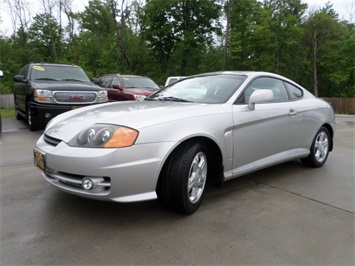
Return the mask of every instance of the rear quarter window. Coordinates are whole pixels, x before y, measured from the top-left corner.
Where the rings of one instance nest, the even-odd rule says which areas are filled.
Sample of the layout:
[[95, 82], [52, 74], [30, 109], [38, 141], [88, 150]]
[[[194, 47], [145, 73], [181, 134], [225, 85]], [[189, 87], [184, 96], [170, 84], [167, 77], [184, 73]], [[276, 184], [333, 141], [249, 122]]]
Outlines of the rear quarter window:
[[303, 96], [303, 91], [295, 86], [289, 83], [285, 82], [285, 85], [289, 93], [289, 96], [291, 100], [297, 100], [302, 98]]

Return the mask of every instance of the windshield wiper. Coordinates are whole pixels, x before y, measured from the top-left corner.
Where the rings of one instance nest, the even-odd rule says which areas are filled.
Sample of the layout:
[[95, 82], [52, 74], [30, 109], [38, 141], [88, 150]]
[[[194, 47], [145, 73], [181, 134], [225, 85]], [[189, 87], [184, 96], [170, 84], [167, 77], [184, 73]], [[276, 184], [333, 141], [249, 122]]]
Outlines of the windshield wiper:
[[191, 101], [175, 97], [171, 96], [169, 97], [163, 97], [155, 98], [156, 100], [161, 101], [167, 101], [182, 102], [191, 102]]
[[71, 81], [84, 82], [84, 81], [76, 79], [62, 79], [62, 81]]
[[45, 80], [58, 81], [57, 79], [49, 78], [38, 78], [33, 80]]

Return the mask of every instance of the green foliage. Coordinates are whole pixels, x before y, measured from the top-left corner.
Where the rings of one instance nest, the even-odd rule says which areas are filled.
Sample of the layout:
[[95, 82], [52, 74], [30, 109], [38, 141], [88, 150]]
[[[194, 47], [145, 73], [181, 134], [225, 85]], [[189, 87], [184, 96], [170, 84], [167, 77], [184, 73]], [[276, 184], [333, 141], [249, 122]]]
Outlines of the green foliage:
[[[355, 46], [354, 37], [355, 25], [344, 22], [339, 22], [336, 13], [328, 3], [325, 7], [313, 13], [303, 25], [305, 33], [303, 45], [312, 56], [307, 57], [309, 62], [305, 61], [307, 70], [313, 77], [308, 76], [309, 80], [302, 80], [309, 83], [309, 88], [313, 88], [315, 93], [322, 97], [330, 96], [335, 97], [354, 97], [354, 56]], [[318, 86], [314, 84], [315, 72]], [[313, 69], [308, 69], [313, 66]]]
[[15, 118], [15, 109], [13, 108], [9, 109], [0, 109], [1, 117], [2, 119], [7, 118]]
[[29, 30], [30, 46], [32, 50], [34, 61], [51, 61], [55, 62], [59, 59], [61, 55], [60, 46], [62, 39], [60, 28], [58, 23], [52, 15], [44, 13], [45, 14], [39, 14], [34, 17], [34, 21], [31, 26]]
[[234, 1], [232, 6], [231, 27], [231, 45], [230, 54], [231, 58], [229, 67], [227, 68], [233, 70], [255, 70], [262, 69], [265, 71], [275, 71], [274, 60], [273, 60], [275, 48], [275, 33], [271, 31], [271, 13], [269, 9], [263, 7], [261, 3], [256, 0], [242, 0], [240, 1]]
[[[122, 2], [121, 0], [89, 0], [88, 5], [83, 12], [74, 12], [66, 5], [64, 11], [69, 23], [64, 29], [53, 14], [45, 13], [35, 15], [29, 28], [21, 27], [10, 37], [0, 36], [0, 68], [5, 74], [0, 83], [0, 94], [11, 93], [14, 77], [24, 64], [35, 61], [66, 63], [80, 65], [90, 77], [98, 77], [104, 74], [121, 72], [121, 73], [145, 75], [151, 77], [159, 84], [163, 84], [168, 76], [179, 75], [191, 75], [204, 72], [224, 70], [254, 70], [275, 72], [290, 78], [321, 97], [355, 97], [355, 25], [346, 21], [339, 21], [338, 16], [330, 3], [306, 17], [307, 5], [300, 0], [168, 0], [135, 0]], [[227, 17], [230, 24], [227, 37], [225, 24]], [[230, 3], [230, 14], [227, 7]], [[122, 5], [130, 2], [129, 6]]]
[[205, 50], [207, 45], [211, 44], [213, 41], [214, 34], [219, 34], [220, 29], [220, 25], [218, 21], [222, 6], [213, 0], [197, 0], [193, 1], [187, 0], [172, 0], [168, 1], [154, 0], [149, 0], [145, 8], [145, 12], [144, 29], [143, 33], [150, 49], [162, 71], [177, 75], [186, 75], [194, 72], [195, 66], [197, 66], [201, 57], [201, 51]]
[[19, 71], [22, 66], [22, 54], [26, 51], [21, 49], [17, 50], [13, 48], [19, 46], [14, 43], [14, 39], [2, 37], [0, 35], [0, 56], [1, 54], [0, 70], [2, 70], [4, 75], [0, 80], [0, 94], [7, 94], [12, 93], [13, 77]]

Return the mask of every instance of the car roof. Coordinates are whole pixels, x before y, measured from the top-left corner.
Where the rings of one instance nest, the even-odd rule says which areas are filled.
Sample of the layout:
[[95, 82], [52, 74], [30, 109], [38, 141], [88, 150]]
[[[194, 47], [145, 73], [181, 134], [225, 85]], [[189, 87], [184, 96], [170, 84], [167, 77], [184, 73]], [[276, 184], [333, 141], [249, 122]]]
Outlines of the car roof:
[[196, 77], [200, 76], [219, 75], [234, 75], [247, 76], [251, 78], [256, 77], [260, 77], [265, 76], [272, 77], [284, 80], [285, 81], [287, 81], [292, 84], [297, 85], [297, 87], [300, 87], [304, 89], [301, 85], [290, 79], [284, 76], [270, 72], [260, 71], [217, 71], [215, 72], [211, 72], [195, 75], [193, 76]]
[[115, 76], [130, 77], [138, 77], [149, 78], [146, 76], [138, 75], [128, 74], [112, 73], [110, 74], [106, 74], [101, 76], [102, 79], [102, 77]]
[[138, 75], [134, 75], [128, 74], [126, 75], [122, 75], [120, 76], [127, 77], [142, 77], [147, 78], [149, 77]]
[[261, 71], [216, 71], [214, 72], [210, 72], [196, 75], [196, 76], [201, 75], [211, 75], [226, 74], [243, 75], [254, 76], [267, 75], [276, 76], [280, 76], [274, 73]]
[[218, 75], [240, 75], [244, 76], [253, 77], [267, 76], [272, 77], [279, 78], [290, 81], [292, 81], [285, 77], [274, 73], [261, 71], [217, 71], [215, 72], [210, 72], [196, 75], [194, 76], [199, 76]]
[[46, 63], [40, 62], [42, 63], [31, 63], [28, 65], [46, 66], [54, 66], [69, 67], [80, 67], [76, 65], [71, 64], [73, 65], [67, 64], [60, 64], [50, 63]]

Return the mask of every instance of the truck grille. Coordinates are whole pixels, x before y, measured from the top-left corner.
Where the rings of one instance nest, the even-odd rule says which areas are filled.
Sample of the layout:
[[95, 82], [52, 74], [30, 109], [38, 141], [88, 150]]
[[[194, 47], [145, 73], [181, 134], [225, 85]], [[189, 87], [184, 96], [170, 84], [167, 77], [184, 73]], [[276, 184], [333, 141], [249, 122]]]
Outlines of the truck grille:
[[67, 92], [54, 92], [54, 98], [57, 103], [81, 103], [85, 104], [94, 103], [96, 100], [96, 93], [94, 92], [84, 92], [76, 91], [78, 92], [69, 91]]

